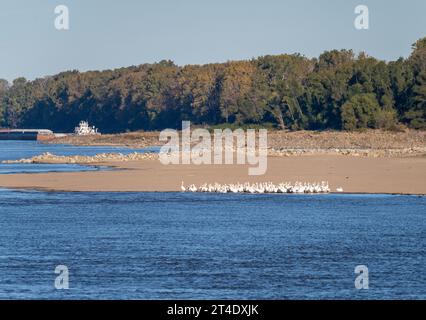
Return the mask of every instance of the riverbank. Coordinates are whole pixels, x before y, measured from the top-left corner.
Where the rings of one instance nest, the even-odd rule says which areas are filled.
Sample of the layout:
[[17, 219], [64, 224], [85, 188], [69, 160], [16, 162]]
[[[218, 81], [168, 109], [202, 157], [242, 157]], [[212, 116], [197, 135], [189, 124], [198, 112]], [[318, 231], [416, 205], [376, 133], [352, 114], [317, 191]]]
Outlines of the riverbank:
[[[268, 156], [283, 156], [287, 157], [305, 155], [334, 155], [380, 157], [400, 157], [420, 155], [426, 155], [426, 131], [405, 129], [404, 131], [396, 132], [377, 130], [369, 130], [353, 132], [337, 131], [290, 131], [268, 130]], [[121, 134], [78, 136], [73, 135], [57, 138], [43, 142], [50, 144], [68, 144], [78, 146], [117, 146], [133, 148], [142, 148], [160, 146], [164, 145], [165, 141], [159, 141], [160, 132], [134, 132]], [[193, 141], [193, 145], [199, 141]], [[96, 158], [91, 162], [97, 162]]]
[[265, 175], [259, 176], [247, 176], [248, 165], [162, 165], [159, 160], [149, 159], [134, 161], [110, 161], [93, 163], [93, 165], [111, 166], [119, 170], [88, 172], [63, 172], [32, 174], [14, 174], [0, 176], [0, 187], [61, 191], [114, 191], [121, 192], [130, 191], [147, 192], [158, 191], [166, 192], [180, 191], [181, 182], [184, 181], [185, 185], [194, 184], [212, 183], [261, 182], [270, 181], [274, 183], [285, 181], [300, 181], [305, 182], [328, 181], [333, 192], [339, 187], [343, 188], [344, 192], [353, 193], [410, 194], [426, 194], [426, 156], [400, 157], [384, 157], [380, 158], [327, 155], [302, 155], [295, 157], [268, 157], [268, 169]]
[[[412, 130], [407, 129], [400, 132], [396, 132], [377, 130], [367, 130], [359, 132], [331, 131], [290, 131], [268, 130], [268, 148], [272, 150], [299, 149], [362, 149], [366, 150], [405, 149], [426, 148], [426, 131]], [[76, 136], [72, 135], [53, 139], [42, 143], [57, 144], [69, 144], [79, 146], [125, 146], [133, 148], [142, 148], [152, 146], [160, 146], [165, 144], [159, 140], [159, 132], [132, 132], [130, 133], [84, 136]]]
[[[426, 194], [426, 131], [407, 130], [402, 132], [391, 132], [376, 130], [368, 130], [361, 132], [340, 132], [330, 131], [322, 132], [300, 131], [293, 132], [271, 131], [268, 135], [268, 168], [266, 174], [261, 176], [248, 176], [248, 165], [161, 165], [156, 153], [105, 153], [94, 155], [80, 155], [62, 156], [46, 153], [30, 158], [8, 160], [4, 163], [61, 164], [78, 164], [113, 167], [120, 170], [93, 172], [64, 172], [32, 174], [11, 174], [7, 176], [0, 176], [0, 187], [37, 189], [61, 191], [180, 191], [181, 182], [199, 185], [206, 183], [250, 183], [270, 181], [274, 183], [299, 181], [304, 182], [328, 181], [333, 192], [340, 186], [345, 192], [369, 193]], [[158, 140], [159, 132], [137, 132], [114, 135], [90, 136], [71, 136], [59, 138], [48, 143], [92, 146], [101, 146], [149, 147], [164, 144]]]

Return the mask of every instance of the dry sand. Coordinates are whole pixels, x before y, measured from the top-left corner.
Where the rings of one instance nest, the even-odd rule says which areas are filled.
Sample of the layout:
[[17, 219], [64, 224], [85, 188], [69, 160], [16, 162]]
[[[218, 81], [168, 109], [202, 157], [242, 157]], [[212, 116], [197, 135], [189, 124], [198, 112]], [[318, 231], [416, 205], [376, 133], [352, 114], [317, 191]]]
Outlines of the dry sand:
[[99, 163], [98, 165], [114, 166], [117, 170], [107, 171], [0, 175], [0, 187], [13, 188], [25, 188], [58, 191], [180, 191], [181, 180], [186, 184], [219, 183], [254, 182], [271, 181], [275, 183], [283, 181], [293, 181], [311, 182], [324, 180], [329, 182], [333, 191], [338, 187], [343, 187], [344, 192], [357, 193], [422, 194], [426, 194], [426, 156], [376, 158], [327, 155], [312, 155], [308, 156], [282, 157], [268, 157], [268, 172], [262, 176], [248, 176], [248, 166], [242, 165], [170, 165], [166, 166], [161, 164], [158, 160], [145, 160], [139, 161]]

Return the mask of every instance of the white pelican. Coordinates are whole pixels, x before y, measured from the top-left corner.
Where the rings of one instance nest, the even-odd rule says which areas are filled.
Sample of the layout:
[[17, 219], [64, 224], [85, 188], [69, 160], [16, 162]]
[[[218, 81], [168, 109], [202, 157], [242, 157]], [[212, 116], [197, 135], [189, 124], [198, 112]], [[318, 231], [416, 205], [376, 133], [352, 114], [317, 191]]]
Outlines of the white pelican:
[[188, 189], [189, 189], [189, 191], [193, 192], [197, 192], [198, 191], [197, 187], [193, 184], [191, 185], [190, 185]]
[[[320, 183], [316, 182], [312, 183], [300, 182], [298, 181], [293, 184], [286, 182], [282, 182], [277, 185], [271, 182], [265, 182], [261, 183], [257, 182], [252, 184], [247, 182], [242, 184], [239, 182], [235, 184], [220, 184], [216, 182], [213, 184], [204, 183], [198, 187], [194, 184], [192, 184], [187, 187], [184, 186], [184, 182], [182, 180], [181, 189], [184, 192], [199, 192], [222, 193], [330, 193], [330, 188], [328, 182], [322, 181]], [[340, 187], [335, 190], [338, 192], [343, 192], [343, 188]]]

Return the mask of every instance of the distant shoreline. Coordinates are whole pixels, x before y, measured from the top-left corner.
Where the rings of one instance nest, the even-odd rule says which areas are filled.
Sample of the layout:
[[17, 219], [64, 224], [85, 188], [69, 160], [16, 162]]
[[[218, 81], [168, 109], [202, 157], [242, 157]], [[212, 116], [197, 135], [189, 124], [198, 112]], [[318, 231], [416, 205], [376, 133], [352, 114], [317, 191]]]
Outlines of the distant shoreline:
[[[407, 129], [403, 131], [387, 131], [371, 129], [367, 130], [351, 132], [345, 131], [307, 131], [303, 130], [295, 131], [268, 130], [268, 147], [278, 150], [283, 149], [376, 149], [380, 150], [387, 149], [426, 148], [426, 131]], [[81, 136], [72, 135], [56, 138], [40, 142], [50, 144], [69, 144], [79, 146], [116, 146], [134, 148], [156, 147], [165, 144], [159, 140], [159, 132], [155, 131], [141, 132], [135, 132], [112, 134]]]

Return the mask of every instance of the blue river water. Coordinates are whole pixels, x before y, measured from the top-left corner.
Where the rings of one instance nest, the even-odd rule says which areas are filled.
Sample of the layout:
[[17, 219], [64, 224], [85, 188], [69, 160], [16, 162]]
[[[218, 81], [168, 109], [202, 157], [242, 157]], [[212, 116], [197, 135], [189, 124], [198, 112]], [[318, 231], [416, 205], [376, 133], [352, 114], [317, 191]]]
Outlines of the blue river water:
[[[92, 156], [101, 153], [118, 153], [127, 154], [133, 152], [156, 152], [159, 148], [129, 149], [131, 148], [108, 146], [77, 146], [67, 145], [45, 144], [34, 141], [0, 141], [0, 162], [4, 160], [15, 160], [25, 158], [30, 158], [41, 154], [47, 152], [57, 155], [69, 156], [76, 155], [83, 155]], [[81, 171], [104, 170], [108, 168], [96, 166], [86, 166], [73, 164], [0, 164], [0, 174], [23, 173], [59, 172], [70, 171]]]
[[[246, 195], [224, 194], [148, 193], [80, 193], [0, 190], [0, 299], [426, 299], [426, 197], [389, 195]], [[65, 265], [69, 271], [69, 290], [59, 290], [54, 287], [57, 265]], [[355, 289], [355, 268], [358, 264], [368, 266], [369, 289]], [[73, 147], [64, 152], [93, 152], [80, 147]]]
[[[71, 299], [342, 299], [426, 299], [425, 219], [426, 198], [415, 196], [359, 195], [244, 195], [160, 193], [56, 193], [13, 191], [2, 190], [0, 196], [0, 299], [22, 298]], [[56, 290], [54, 286], [55, 275], [54, 270], [57, 265], [66, 265], [69, 271], [69, 290]], [[353, 269], [358, 265], [366, 265], [369, 270], [369, 289], [357, 290], [354, 284], [356, 276]]]

